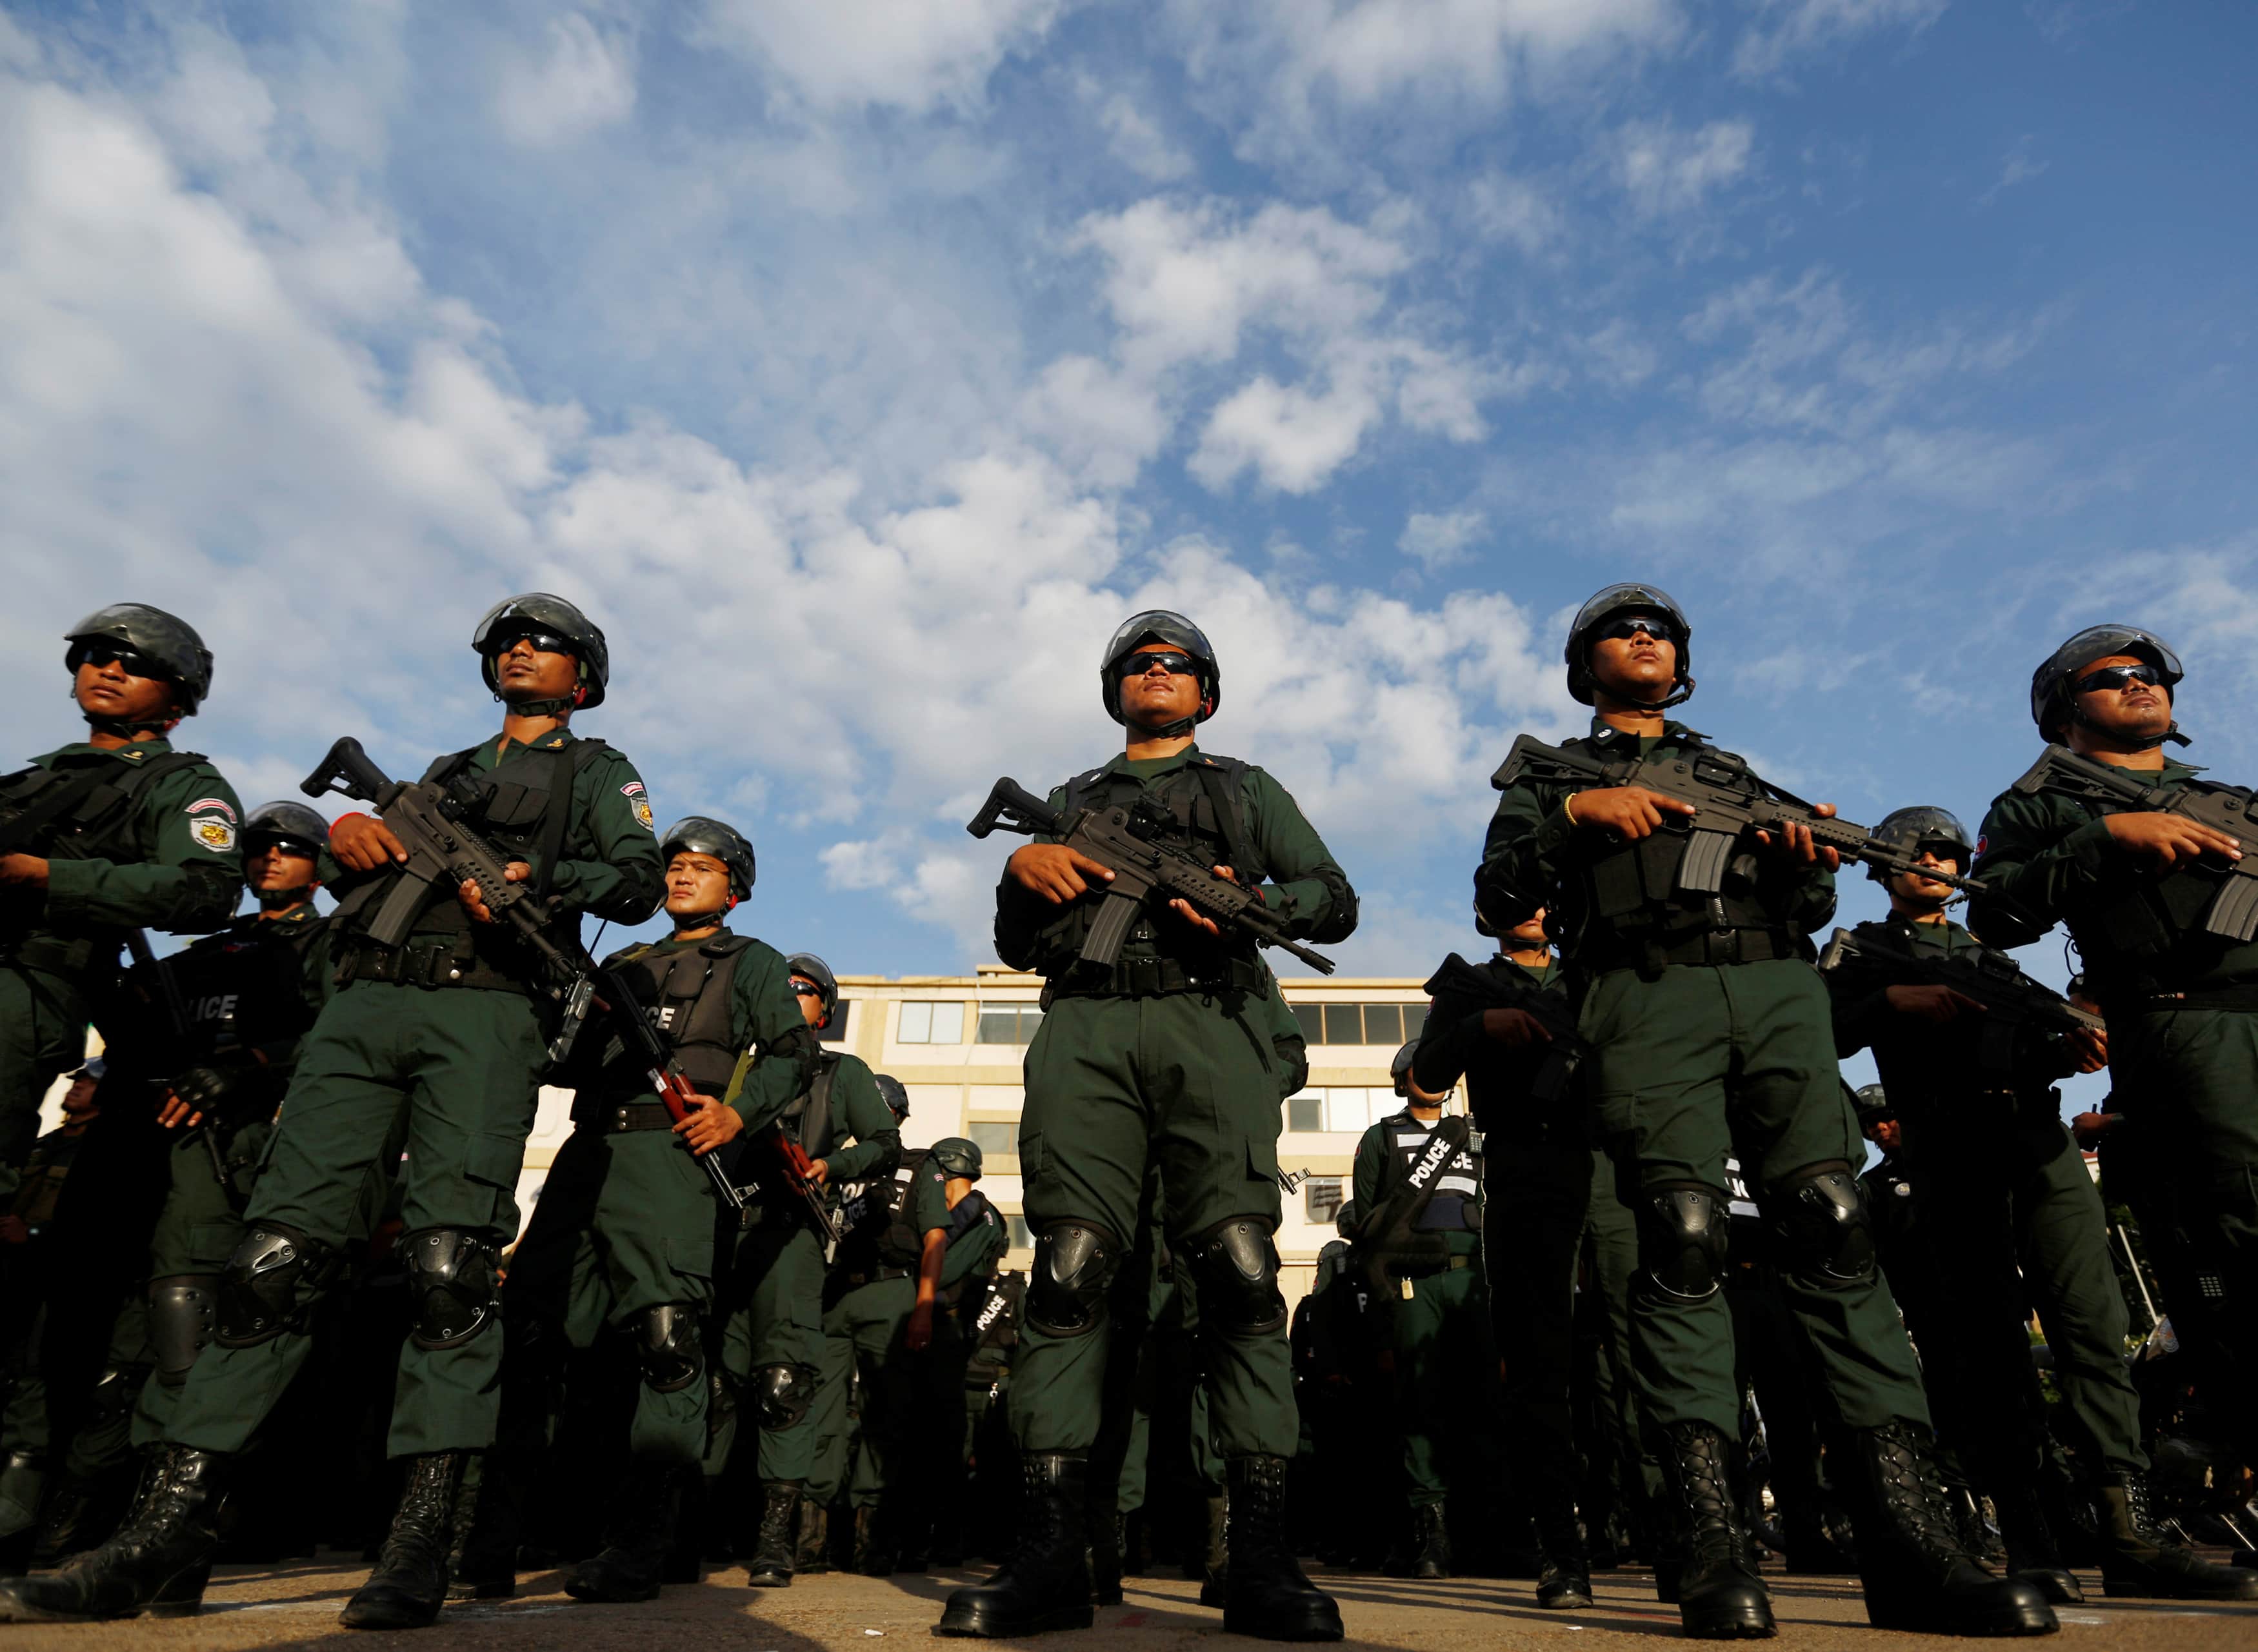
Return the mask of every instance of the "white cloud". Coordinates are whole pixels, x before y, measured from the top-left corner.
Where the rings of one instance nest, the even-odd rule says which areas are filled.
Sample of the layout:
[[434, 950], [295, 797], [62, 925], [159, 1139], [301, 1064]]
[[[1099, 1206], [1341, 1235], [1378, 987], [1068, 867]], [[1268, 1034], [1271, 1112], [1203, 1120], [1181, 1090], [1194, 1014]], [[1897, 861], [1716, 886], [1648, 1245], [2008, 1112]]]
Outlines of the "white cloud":
[[636, 106], [636, 57], [632, 39], [622, 32], [603, 32], [582, 13], [572, 12], [550, 21], [540, 52], [510, 54], [501, 65], [493, 105], [497, 124], [512, 142], [529, 147], [544, 147], [580, 138], [628, 117]]
[[1612, 146], [1614, 174], [1636, 213], [1646, 218], [1692, 212], [1719, 189], [1740, 178], [1748, 170], [1753, 145], [1753, 126], [1744, 119], [1714, 121], [1693, 131], [1681, 130], [1663, 120], [1630, 123], [1615, 134]]
[[1258, 376], [1213, 409], [1190, 464], [1193, 473], [1210, 488], [1222, 490], [1245, 469], [1254, 469], [1266, 486], [1291, 493], [1305, 493], [1322, 484], [1354, 453], [1365, 431], [1380, 417], [1380, 405], [1364, 386], [1353, 384], [1334, 385], [1320, 394], [1277, 384], [1267, 375]]
[[2003, 161], [1999, 174], [1992, 185], [1975, 199], [1978, 208], [1990, 206], [2005, 190], [2042, 175], [2051, 164], [2049, 160], [2034, 159], [2032, 152], [2034, 136], [2027, 133], [2020, 136], [2010, 148]]
[[1487, 517], [1480, 511], [1462, 511], [1445, 514], [1412, 513], [1397, 542], [1399, 550], [1420, 562], [1431, 572], [1468, 559], [1470, 544], [1487, 528]]
[[1917, 36], [1942, 15], [1950, 0], [1757, 0], [1756, 19], [1742, 35], [1735, 47], [1732, 63], [1736, 74], [1752, 78], [1777, 74], [1799, 59], [1841, 49], [1871, 34], [1894, 28]]
[[1476, 231], [1488, 239], [1508, 243], [1526, 256], [1533, 256], [1558, 244], [1566, 231], [1566, 214], [1550, 198], [1526, 180], [1493, 172], [1475, 177], [1468, 186], [1470, 216]]
[[707, 0], [707, 24], [715, 39], [766, 60], [811, 106], [826, 110], [884, 104], [920, 115], [948, 106], [968, 108], [980, 101], [990, 76], [1007, 54], [1027, 48], [1041, 38], [1063, 9], [1063, 0]]
[[1127, 94], [1117, 92], [1105, 98], [1097, 113], [1098, 123], [1107, 134], [1114, 156], [1140, 175], [1154, 182], [1168, 182], [1184, 176], [1193, 169], [1190, 159], [1172, 143], [1159, 125], [1142, 111]]

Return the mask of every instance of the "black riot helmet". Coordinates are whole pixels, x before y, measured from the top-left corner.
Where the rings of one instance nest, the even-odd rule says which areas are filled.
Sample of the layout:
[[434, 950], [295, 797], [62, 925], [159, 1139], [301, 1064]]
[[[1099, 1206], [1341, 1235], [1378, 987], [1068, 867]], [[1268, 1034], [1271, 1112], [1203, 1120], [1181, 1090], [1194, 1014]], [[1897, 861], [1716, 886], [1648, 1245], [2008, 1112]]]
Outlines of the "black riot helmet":
[[[210, 688], [214, 658], [195, 629], [181, 619], [160, 609], [141, 604], [120, 603], [100, 608], [64, 635], [70, 644], [65, 664], [75, 674], [92, 647], [105, 643], [132, 650], [151, 668], [148, 674], [167, 677], [174, 685], [174, 709], [180, 716], [195, 715]], [[135, 726], [162, 728], [169, 720]]]
[[728, 824], [708, 817], [691, 814], [672, 824], [660, 837], [661, 864], [668, 864], [678, 853], [692, 852], [712, 855], [723, 862], [729, 871], [731, 894], [739, 901], [749, 897], [756, 880], [756, 856], [750, 842]]
[[247, 813], [240, 837], [245, 861], [277, 842], [318, 859], [328, 846], [329, 823], [321, 814], [301, 802], [279, 800], [260, 805]]
[[975, 1181], [981, 1178], [983, 1159], [981, 1149], [976, 1143], [962, 1138], [948, 1138], [936, 1142], [928, 1151], [928, 1158], [949, 1178], [962, 1177]]
[[1390, 1073], [1393, 1088], [1397, 1095], [1410, 1099], [1408, 1085], [1418, 1042], [1415, 1039], [1403, 1043], [1390, 1060]]
[[906, 1120], [911, 1113], [910, 1099], [905, 1085], [898, 1079], [889, 1074], [873, 1074], [874, 1084], [898, 1124]]
[[579, 662], [579, 687], [569, 700], [530, 703], [514, 708], [524, 715], [557, 715], [575, 709], [592, 708], [603, 703], [608, 678], [608, 649], [603, 632], [574, 604], [548, 592], [528, 592], [509, 599], [489, 610], [474, 631], [471, 645], [480, 657], [483, 680], [499, 696], [495, 656], [527, 634], [536, 631], [562, 638]]
[[[1975, 853], [1973, 839], [1958, 818], [1942, 806], [1919, 805], [1899, 809], [1884, 817], [1873, 830], [1874, 838], [1909, 859], [1917, 859], [1924, 847], [1950, 848], [1956, 858], [1958, 872], [1967, 874]], [[1885, 883], [1890, 875], [1871, 862], [1866, 869], [1869, 880]]]
[[1850, 1098], [1862, 1132], [1893, 1117], [1895, 1110], [1889, 1102], [1881, 1085], [1875, 1083], [1860, 1087], [1850, 1092]]
[[811, 953], [797, 953], [786, 960], [788, 974], [813, 982], [820, 989], [823, 1014], [821, 1025], [827, 1026], [834, 1017], [839, 1001], [839, 990], [836, 979], [827, 964], [819, 956]]
[[1220, 705], [1220, 673], [1214, 649], [1199, 628], [1182, 614], [1168, 610], [1146, 610], [1132, 616], [1115, 631], [1101, 662], [1101, 688], [1104, 706], [1116, 723], [1125, 723], [1120, 699], [1121, 665], [1129, 654], [1149, 642], [1163, 642], [1180, 649], [1203, 665], [1199, 679], [1202, 709], [1193, 717], [1156, 732], [1166, 738], [1189, 732], [1197, 723], [1212, 716]]
[[[2050, 741], [2063, 739], [2061, 725], [2065, 717], [2079, 719], [2071, 688], [2075, 679], [2091, 662], [2113, 655], [2126, 655], [2143, 661], [2158, 670], [2168, 700], [2176, 701], [2176, 688], [2185, 674], [2176, 653], [2156, 635], [2134, 626], [2105, 624], [2087, 627], [2064, 642], [2034, 672], [2031, 687], [2032, 715], [2042, 735]], [[2165, 733], [2141, 743], [2143, 748], [2153, 748], [2166, 742], [2190, 743], [2174, 723]]]
[[1564, 650], [1571, 696], [1587, 706], [1594, 704], [1594, 681], [1588, 664], [1594, 634], [1609, 620], [1628, 613], [1644, 612], [1658, 615], [1670, 625], [1675, 652], [1676, 691], [1656, 709], [1665, 709], [1688, 699], [1696, 684], [1690, 673], [1690, 623], [1675, 599], [1651, 584], [1632, 582], [1612, 585], [1594, 594], [1579, 610], [1572, 624]]

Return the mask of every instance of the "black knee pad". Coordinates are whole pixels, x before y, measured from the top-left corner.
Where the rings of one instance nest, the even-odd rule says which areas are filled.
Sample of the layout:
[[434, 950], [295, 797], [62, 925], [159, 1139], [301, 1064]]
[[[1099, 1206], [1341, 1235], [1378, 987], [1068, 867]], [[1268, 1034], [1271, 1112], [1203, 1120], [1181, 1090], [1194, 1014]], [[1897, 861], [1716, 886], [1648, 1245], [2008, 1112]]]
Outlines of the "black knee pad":
[[1201, 1323], [1224, 1336], [1242, 1337], [1271, 1334], [1285, 1327], [1289, 1313], [1278, 1284], [1280, 1261], [1266, 1220], [1253, 1216], [1229, 1217], [1194, 1237], [1189, 1251], [1196, 1291]]
[[1107, 1290], [1118, 1265], [1122, 1246], [1111, 1235], [1091, 1223], [1068, 1218], [1048, 1223], [1037, 1239], [1025, 1302], [1026, 1322], [1048, 1334], [1062, 1336], [1084, 1335], [1095, 1329], [1104, 1318]]
[[635, 1330], [643, 1383], [657, 1393], [678, 1392], [701, 1380], [704, 1375], [699, 1316], [696, 1309], [686, 1304], [673, 1303], [650, 1307], [638, 1315]]
[[411, 1336], [416, 1346], [428, 1351], [451, 1349], [466, 1344], [499, 1319], [499, 1251], [489, 1237], [472, 1230], [442, 1227], [414, 1230], [401, 1238], [412, 1305]]
[[221, 1347], [247, 1347], [268, 1342], [284, 1334], [303, 1332], [309, 1310], [333, 1277], [339, 1259], [333, 1249], [285, 1224], [259, 1221], [251, 1226], [220, 1276], [214, 1339]]
[[134, 1411], [144, 1384], [151, 1374], [151, 1367], [137, 1364], [106, 1367], [99, 1374], [90, 1390], [88, 1411], [82, 1428], [90, 1430], [107, 1425], [122, 1423]]
[[1719, 1291], [1729, 1248], [1729, 1218], [1727, 1197], [1713, 1188], [1693, 1184], [1651, 1188], [1642, 1193], [1637, 1209], [1639, 1265], [1650, 1283], [1665, 1298], [1683, 1302], [1705, 1301]]
[[757, 1396], [762, 1427], [773, 1430], [789, 1429], [806, 1419], [815, 1395], [818, 1374], [809, 1367], [782, 1364], [763, 1366], [755, 1372], [753, 1385]]
[[1846, 1162], [1832, 1160], [1805, 1166], [1774, 1186], [1764, 1202], [1783, 1267], [1800, 1281], [1826, 1289], [1871, 1283], [1877, 1273], [1878, 1251], [1870, 1214], [1861, 1190]]
[[217, 1326], [219, 1276], [205, 1274], [157, 1277], [148, 1281], [147, 1296], [149, 1337], [156, 1356], [156, 1379], [169, 1388], [182, 1386], [202, 1348], [211, 1341]]

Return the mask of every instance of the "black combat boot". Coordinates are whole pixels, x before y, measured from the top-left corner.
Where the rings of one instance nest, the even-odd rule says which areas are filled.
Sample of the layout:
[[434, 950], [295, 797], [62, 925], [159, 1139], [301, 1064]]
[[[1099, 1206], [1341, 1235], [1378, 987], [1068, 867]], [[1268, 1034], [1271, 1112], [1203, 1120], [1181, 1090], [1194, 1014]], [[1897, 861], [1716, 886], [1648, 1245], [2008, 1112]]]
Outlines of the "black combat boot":
[[795, 1572], [802, 1577], [827, 1573], [832, 1570], [828, 1551], [828, 1508], [804, 1498], [799, 1511], [795, 1546]]
[[18, 1449], [11, 1450], [0, 1463], [0, 1513], [13, 1511], [16, 1526], [0, 1539], [0, 1578], [19, 1577], [28, 1571], [38, 1532], [38, 1519], [47, 1480], [47, 1459], [44, 1451]]
[[2120, 1472], [2103, 1479], [2099, 1499], [2105, 1549], [2102, 1568], [2105, 1595], [2222, 1600], [2258, 1599], [2258, 1571], [2208, 1563], [2174, 1541], [2154, 1515], [2148, 1475]]
[[1019, 1536], [1011, 1555], [986, 1584], [953, 1591], [935, 1631], [941, 1635], [1007, 1638], [1054, 1630], [1090, 1627], [1095, 1620], [1085, 1557], [1086, 1457], [1079, 1452], [1026, 1453], [1021, 1457], [1024, 1494]]
[[596, 1603], [628, 1603], [650, 1600], [658, 1596], [673, 1538], [679, 1497], [679, 1478], [674, 1467], [664, 1463], [640, 1460], [632, 1463], [619, 1491], [618, 1500], [607, 1530], [605, 1549], [571, 1569], [564, 1582], [564, 1592], [577, 1600]]
[[1413, 1525], [1410, 1576], [1420, 1580], [1443, 1580], [1451, 1577], [1452, 1550], [1444, 1507], [1440, 1503], [1419, 1505], [1412, 1509]]
[[1898, 1422], [1857, 1431], [1867, 1477], [1865, 1519], [1857, 1525], [1857, 1543], [1869, 1620], [1876, 1627], [1963, 1635], [2027, 1635], [2054, 1633], [2060, 1627], [2039, 1585], [2016, 1578], [1997, 1577], [1972, 1560], [1955, 1524], [1949, 1492], [1936, 1467], [1926, 1429]]
[[1844, 1548], [1822, 1510], [1807, 1503], [1792, 1504], [1780, 1518], [1783, 1567], [1789, 1575], [1814, 1576], [1849, 1576], [1857, 1574], [1856, 1562]]
[[1109, 1501], [1102, 1511], [1095, 1501], [1086, 1510], [1087, 1542], [1086, 1563], [1091, 1579], [1091, 1599], [1094, 1606], [1116, 1605], [1123, 1602], [1121, 1546], [1121, 1519]]
[[426, 1627], [436, 1621], [447, 1597], [454, 1507], [468, 1455], [463, 1450], [420, 1454], [410, 1460], [406, 1487], [371, 1576], [339, 1613], [344, 1627], [367, 1629], [398, 1629]]
[[2026, 1485], [1995, 1493], [1994, 1502], [2007, 1558], [2006, 1569], [2009, 1574], [2035, 1585], [2051, 1605], [2083, 1605], [2083, 1589], [2064, 1563], [2035, 1494]]
[[754, 1551], [748, 1563], [748, 1584], [756, 1587], [788, 1587], [792, 1580], [799, 1509], [802, 1500], [802, 1482], [778, 1481], [765, 1484], [763, 1507]]
[[[1690, 1638], [1765, 1638], [1776, 1632], [1767, 1593], [1750, 1556], [1729, 1481], [1727, 1443], [1721, 1433], [1703, 1423], [1680, 1423], [1666, 1428], [1662, 1468], [1676, 1502], [1680, 1531], [1667, 1585], [1679, 1609], [1684, 1633]], [[1657, 1563], [1658, 1591], [1665, 1587], [1662, 1563]]]
[[153, 1616], [183, 1616], [198, 1612], [218, 1540], [217, 1526], [229, 1457], [167, 1443], [152, 1455], [131, 1514], [115, 1535], [99, 1547], [72, 1557], [59, 1571], [0, 1583], [0, 1621], [61, 1621], [127, 1617], [146, 1612]]
[[1541, 1556], [1536, 1593], [1537, 1606], [1547, 1610], [1580, 1609], [1593, 1605], [1587, 1548], [1573, 1504], [1553, 1495], [1544, 1500], [1535, 1519]]
[[889, 1577], [896, 1568], [890, 1541], [890, 1522], [887, 1510], [880, 1506], [863, 1505], [855, 1507], [850, 1563], [852, 1570], [860, 1576]]
[[1288, 1539], [1284, 1504], [1288, 1463], [1282, 1457], [1251, 1456], [1230, 1458], [1227, 1465], [1228, 1551], [1224, 1627], [1228, 1632], [1275, 1641], [1338, 1641], [1344, 1634], [1337, 1603], [1310, 1583], [1298, 1565]]
[[[1227, 1604], [1229, 1503], [1227, 1493], [1208, 1497], [1205, 1501], [1207, 1514], [1207, 1539], [1200, 1571], [1202, 1585], [1198, 1600], [1202, 1606], [1220, 1609]], [[1187, 1576], [1190, 1575], [1190, 1566], [1186, 1566]]]

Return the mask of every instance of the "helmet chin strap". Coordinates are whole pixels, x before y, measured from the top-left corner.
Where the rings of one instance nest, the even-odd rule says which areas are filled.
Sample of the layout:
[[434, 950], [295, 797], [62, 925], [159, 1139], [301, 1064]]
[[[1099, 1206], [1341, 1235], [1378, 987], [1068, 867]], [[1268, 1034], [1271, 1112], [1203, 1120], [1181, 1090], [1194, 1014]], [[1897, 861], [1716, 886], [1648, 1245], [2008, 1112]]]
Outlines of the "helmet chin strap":
[[2135, 751], [2155, 750], [2169, 742], [2183, 746], [2191, 745], [2191, 740], [2179, 730], [2175, 720], [2164, 732], [2150, 736], [2133, 737], [2108, 729], [2095, 722], [2073, 701], [2070, 720], [2078, 725], [2114, 742]]
[[316, 885], [309, 883], [282, 889], [255, 890], [256, 901], [262, 913], [285, 911], [311, 899]]
[[498, 691], [492, 697], [507, 707], [510, 715], [529, 718], [549, 717], [564, 719], [579, 706], [581, 692], [577, 690], [572, 696], [543, 699], [512, 702]]
[[[130, 740], [137, 734], [145, 731], [168, 732], [181, 720], [181, 714], [174, 711], [161, 718], [138, 720], [105, 715], [86, 711], [82, 705], [82, 715], [91, 729], [96, 732]], [[75, 686], [66, 691], [75, 700]]]

